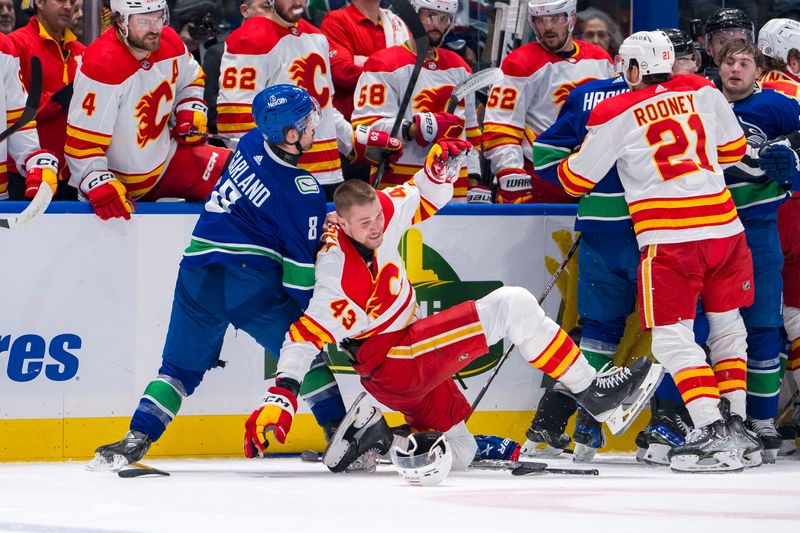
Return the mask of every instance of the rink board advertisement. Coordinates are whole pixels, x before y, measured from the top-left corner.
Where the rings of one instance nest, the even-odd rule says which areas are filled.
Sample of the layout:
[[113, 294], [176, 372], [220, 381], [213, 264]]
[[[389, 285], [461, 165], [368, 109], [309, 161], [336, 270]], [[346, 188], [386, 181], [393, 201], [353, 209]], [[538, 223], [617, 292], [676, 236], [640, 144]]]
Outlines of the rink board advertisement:
[[[178, 265], [199, 212], [198, 205], [148, 205], [129, 221], [102, 221], [91, 213], [48, 213], [24, 231], [4, 231], [0, 237], [6, 279], [0, 347], [0, 460], [86, 458], [98, 444], [120, 438], [146, 384], [156, 376], [168, 323]], [[434, 312], [468, 299], [478, 298], [503, 285], [525, 286], [538, 296], [571, 244], [574, 207], [502, 209], [455, 206], [407, 232], [401, 247], [423, 314]], [[210, 371], [193, 396], [184, 401], [180, 413], [153, 451], [153, 455], [239, 455], [244, 419], [259, 404], [274, 372], [274, 362], [246, 333], [228, 330], [221, 358], [228, 366]], [[470, 424], [473, 430], [521, 438], [541, 393], [542, 375], [512, 353]], [[570, 265], [544, 304], [547, 315], [574, 324], [575, 264]], [[322, 446], [322, 435], [302, 401], [288, 444], [274, 451], [293, 451]], [[468, 399], [474, 399], [504, 349], [499, 344], [462, 373]], [[362, 389], [342, 355], [331, 349], [328, 360], [337, 373], [347, 403]]]

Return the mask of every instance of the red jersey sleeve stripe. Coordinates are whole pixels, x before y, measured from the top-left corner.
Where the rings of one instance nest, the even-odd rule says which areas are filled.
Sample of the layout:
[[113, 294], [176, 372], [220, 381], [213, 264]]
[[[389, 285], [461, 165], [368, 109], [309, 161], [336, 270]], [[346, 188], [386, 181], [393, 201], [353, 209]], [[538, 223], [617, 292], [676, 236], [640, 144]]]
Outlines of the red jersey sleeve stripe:
[[593, 189], [595, 185], [594, 183], [574, 172], [569, 167], [569, 158], [566, 158], [558, 167], [558, 177], [565, 191], [572, 196], [579, 196]]

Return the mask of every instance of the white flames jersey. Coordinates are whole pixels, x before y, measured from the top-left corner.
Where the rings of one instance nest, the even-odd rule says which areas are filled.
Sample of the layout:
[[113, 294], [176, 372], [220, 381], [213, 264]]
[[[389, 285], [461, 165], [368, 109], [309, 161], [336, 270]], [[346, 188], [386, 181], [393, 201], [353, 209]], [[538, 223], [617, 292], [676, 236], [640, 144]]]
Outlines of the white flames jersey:
[[[370, 56], [358, 81], [354, 95], [353, 125], [365, 124], [386, 132], [391, 131], [417, 58], [406, 45], [381, 50]], [[462, 58], [449, 50], [438, 49], [433, 60], [424, 62], [403, 119], [413, 121], [414, 115], [425, 112], [445, 112], [453, 89], [473, 72]], [[467, 174], [480, 174], [478, 155], [481, 136], [475, 112], [475, 94], [470, 94], [458, 104], [453, 113], [465, 119], [465, 130], [462, 136], [476, 148], [471, 153], [455, 184], [453, 199], [462, 200], [466, 198]], [[404, 143], [403, 154], [387, 171], [382, 179], [382, 185], [391, 186], [401, 184], [412, 177], [423, 165], [431, 146], [422, 147], [413, 139]]]
[[321, 121], [316, 130], [313, 147], [300, 158], [298, 166], [311, 173], [323, 184], [334, 184], [343, 181], [339, 153], [349, 154], [352, 150], [352, 127], [332, 105], [334, 93], [329, 60], [329, 45], [325, 35], [303, 19], [290, 28], [286, 28], [267, 18], [258, 16], [250, 18], [227, 38], [220, 69], [220, 90], [217, 106], [217, 127], [220, 134], [238, 138], [255, 127], [251, 111], [253, 98], [262, 90], [275, 84], [292, 84], [303, 88], [319, 103], [322, 113]]
[[171, 138], [169, 123], [174, 106], [188, 98], [203, 99], [204, 76], [201, 68], [173, 29], [166, 27], [162, 30], [160, 47], [143, 60], [137, 60], [118, 37], [114, 28], [108, 30], [87, 48], [74, 82], [74, 92], [69, 109], [65, 153], [71, 172], [70, 184], [77, 188], [89, 172], [109, 170], [124, 184], [133, 199], [140, 198], [152, 189], [160, 179], [176, 149], [176, 141]]
[[794, 99], [800, 101], [800, 77], [794, 75], [787, 70], [785, 71], [773, 70], [764, 74], [760, 80], [761, 88], [768, 89], [774, 90]]
[[490, 160], [493, 173], [505, 168], [523, 168], [525, 158], [532, 164], [532, 146], [535, 138], [555, 122], [562, 105], [573, 88], [587, 81], [610, 78], [613, 74], [613, 66], [607, 53], [599, 47], [586, 42], [574, 41], [576, 49], [568, 59], [549, 52], [537, 42], [530, 43], [510, 53], [504, 60], [501, 66], [504, 73], [504, 80], [491, 91], [487, 102], [483, 134], [484, 155]]
[[[5, 35], [0, 34], [0, 93], [3, 97], [0, 101], [0, 124], [5, 124], [6, 128], [10, 127], [18, 121], [25, 108], [27, 93], [21, 81], [19, 60], [11, 42]], [[7, 158], [9, 154], [16, 161], [18, 170], [24, 174], [24, 164], [29, 155], [40, 148], [36, 126], [36, 122], [32, 121], [8, 138], [6, 142], [0, 143], [0, 200], [8, 199], [7, 184]]]
[[434, 184], [420, 171], [410, 180], [399, 186], [377, 192], [385, 217], [383, 242], [374, 253], [373, 263], [369, 267], [351, 241], [338, 226], [331, 226], [321, 239], [321, 248], [315, 264], [315, 286], [311, 301], [304, 315], [291, 326], [281, 350], [277, 374], [301, 381], [313, 360], [325, 344], [338, 342], [346, 338], [366, 338], [403, 329], [415, 320], [417, 308], [415, 293], [398, 250], [401, 239], [409, 227], [432, 216], [451, 199], [453, 188], [451, 184]]
[[681, 75], [661, 84], [604, 100], [593, 109], [587, 124], [588, 133], [579, 152], [564, 160], [559, 167], [558, 176], [567, 192], [575, 196], [589, 192], [616, 162], [639, 246], [661, 243], [677, 243], [727, 237], [743, 231], [730, 193], [725, 185], [722, 169], [738, 162], [746, 152], [746, 139], [729, 103], [708, 80], [694, 75]]

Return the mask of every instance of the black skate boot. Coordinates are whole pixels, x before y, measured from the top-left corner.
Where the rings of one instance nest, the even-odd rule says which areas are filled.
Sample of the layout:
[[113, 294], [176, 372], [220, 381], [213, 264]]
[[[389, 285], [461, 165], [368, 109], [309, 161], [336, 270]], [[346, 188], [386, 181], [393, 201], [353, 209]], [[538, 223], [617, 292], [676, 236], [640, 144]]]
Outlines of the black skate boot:
[[535, 416], [526, 432], [526, 440], [521, 447], [520, 455], [530, 457], [554, 457], [560, 455], [570, 442], [570, 437], [564, 433], [569, 419], [575, 411], [577, 406], [574, 399], [555, 390], [547, 390], [540, 400]]
[[129, 431], [122, 440], [114, 443], [101, 446], [96, 449], [94, 459], [87, 465], [87, 469], [92, 470], [105, 470], [116, 471], [120, 470], [123, 466], [137, 462], [142, 459], [149, 449], [153, 441], [148, 434], [137, 431]]
[[576, 425], [573, 437], [575, 444], [573, 455], [573, 462], [588, 463], [592, 461], [598, 449], [606, 445], [606, 440], [602, 426], [602, 423], [596, 421], [583, 407], [578, 409], [576, 420]]
[[578, 393], [564, 392], [574, 398], [597, 422], [606, 422], [611, 432], [616, 435], [621, 434], [634, 420], [639, 412], [652, 395], [663, 376], [662, 365], [654, 364], [646, 357], [640, 357], [628, 367], [614, 367], [598, 373], [593, 383], [586, 389]]
[[720, 419], [708, 425], [692, 430], [687, 437], [683, 445], [671, 449], [668, 453], [671, 469], [676, 472], [702, 473], [717, 472], [739, 472], [743, 470], [741, 446], [731, 434], [724, 420]]
[[749, 419], [746, 421], [745, 428], [756, 435], [763, 445], [762, 458], [763, 463], [774, 464], [782, 444], [782, 438], [775, 426], [773, 418], [768, 419]]
[[798, 448], [798, 439], [800, 439], [800, 402], [795, 402], [793, 406], [793, 411], [791, 419], [777, 427], [782, 440], [782, 444], [778, 454], [780, 456], [789, 456], [795, 454]]
[[682, 412], [670, 410], [660, 410], [655, 412], [646, 438], [647, 446], [642, 459], [645, 463], [655, 466], [670, 466], [669, 451], [683, 445], [687, 436], [691, 430], [690, 418], [683, 408]]
[[651, 426], [649, 424], [647, 427], [639, 432], [638, 433], [635, 439], [635, 443], [637, 447], [636, 460], [638, 462], [643, 462], [645, 453], [647, 452], [648, 446], [648, 434]]
[[762, 454], [763, 446], [755, 433], [751, 432], [745, 429], [741, 416], [731, 413], [729, 401], [725, 398], [720, 398], [720, 411], [726, 422], [731, 435], [738, 444], [742, 452], [742, 465], [747, 468], [760, 466], [762, 462]]
[[366, 393], [362, 393], [356, 400], [329, 441], [323, 456], [323, 463], [333, 472], [352, 471], [359, 470], [372, 472], [376, 469], [380, 456], [388, 452], [394, 439], [394, 434], [385, 421], [380, 410], [371, 405]]

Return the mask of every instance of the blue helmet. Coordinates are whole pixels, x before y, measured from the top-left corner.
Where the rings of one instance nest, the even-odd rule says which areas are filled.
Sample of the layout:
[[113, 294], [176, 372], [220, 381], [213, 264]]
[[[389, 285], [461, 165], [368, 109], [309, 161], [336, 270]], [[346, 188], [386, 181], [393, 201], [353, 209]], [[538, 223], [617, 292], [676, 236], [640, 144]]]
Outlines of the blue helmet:
[[284, 142], [287, 129], [293, 128], [302, 133], [308, 127], [318, 125], [321, 110], [316, 100], [308, 94], [306, 90], [290, 84], [279, 84], [267, 88], [257, 94], [252, 103], [252, 112], [256, 126], [269, 142]]

